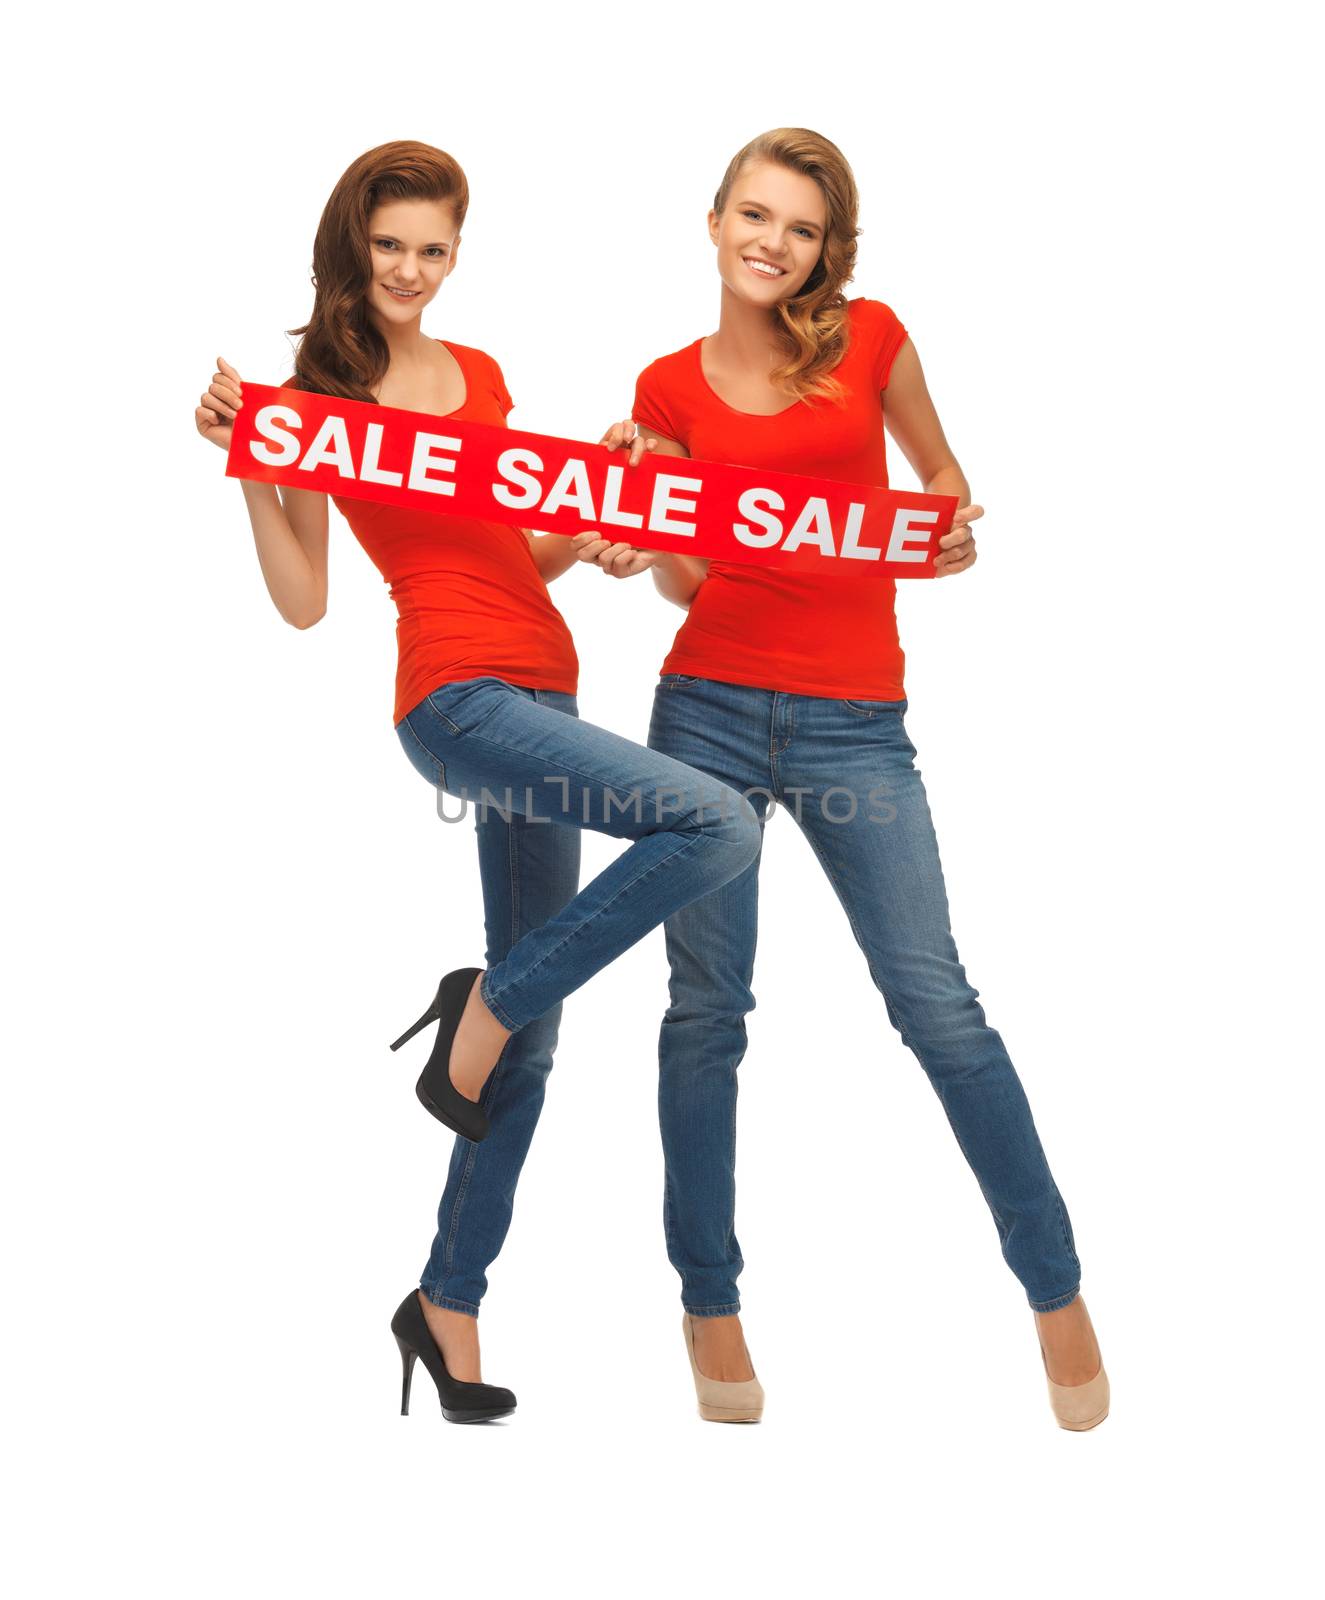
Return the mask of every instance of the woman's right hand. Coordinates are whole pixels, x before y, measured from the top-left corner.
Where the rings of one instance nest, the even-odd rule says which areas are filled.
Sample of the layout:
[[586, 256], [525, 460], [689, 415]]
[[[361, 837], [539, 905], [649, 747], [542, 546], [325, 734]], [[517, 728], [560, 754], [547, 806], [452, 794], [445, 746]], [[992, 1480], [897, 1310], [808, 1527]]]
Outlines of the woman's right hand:
[[239, 373], [222, 358], [217, 358], [217, 369], [209, 388], [201, 397], [200, 403], [195, 412], [195, 423], [200, 436], [228, 451], [231, 440], [233, 419], [242, 405], [242, 387]]

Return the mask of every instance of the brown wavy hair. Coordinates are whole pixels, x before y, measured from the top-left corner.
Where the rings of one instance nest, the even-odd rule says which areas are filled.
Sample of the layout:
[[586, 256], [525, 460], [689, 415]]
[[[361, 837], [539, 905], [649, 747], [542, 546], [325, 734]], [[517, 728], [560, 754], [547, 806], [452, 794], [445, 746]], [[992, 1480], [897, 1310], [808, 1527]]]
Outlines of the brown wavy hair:
[[295, 376], [285, 386], [373, 403], [372, 389], [384, 376], [390, 361], [386, 342], [368, 317], [366, 295], [373, 275], [368, 220], [378, 204], [405, 198], [445, 202], [452, 209], [458, 229], [463, 226], [469, 200], [467, 178], [455, 159], [438, 148], [412, 141], [394, 141], [373, 148], [356, 159], [337, 182], [322, 212], [314, 242], [312, 277], [315, 293], [313, 311], [306, 326], [288, 331], [292, 337], [302, 336], [295, 353]]
[[852, 170], [839, 148], [817, 132], [800, 128], [780, 128], [763, 133], [743, 147], [729, 163], [712, 205], [717, 214], [723, 214], [740, 173], [756, 162], [772, 162], [814, 179], [824, 196], [827, 218], [822, 254], [804, 285], [793, 298], [776, 303], [777, 333], [785, 358], [770, 374], [771, 381], [799, 399], [814, 395], [841, 400], [843, 386], [830, 375], [845, 353], [849, 338], [848, 303], [842, 287], [852, 280], [857, 249], [859, 196]]

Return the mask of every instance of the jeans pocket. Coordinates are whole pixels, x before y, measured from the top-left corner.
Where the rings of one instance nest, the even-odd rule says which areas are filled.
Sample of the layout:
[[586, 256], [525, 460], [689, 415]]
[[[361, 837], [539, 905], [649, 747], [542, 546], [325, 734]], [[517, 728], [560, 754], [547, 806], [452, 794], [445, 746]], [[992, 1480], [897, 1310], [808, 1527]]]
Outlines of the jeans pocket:
[[847, 699], [843, 698], [838, 703], [857, 716], [870, 718], [883, 714], [901, 714], [905, 712], [908, 703], [905, 698], [891, 701], [875, 701]]
[[532, 695], [532, 691], [523, 691], [501, 679], [490, 675], [467, 679], [457, 680], [441, 685], [426, 697], [427, 714], [436, 718], [453, 736], [462, 737], [474, 731], [494, 704], [489, 694], [482, 692], [495, 686], [510, 695]]
[[396, 728], [402, 746], [410, 762], [425, 780], [440, 790], [445, 788], [446, 774], [444, 763], [424, 745], [405, 718]]
[[660, 674], [658, 687], [663, 688], [673, 688], [691, 685], [699, 681], [698, 675], [692, 675], [672, 673]]

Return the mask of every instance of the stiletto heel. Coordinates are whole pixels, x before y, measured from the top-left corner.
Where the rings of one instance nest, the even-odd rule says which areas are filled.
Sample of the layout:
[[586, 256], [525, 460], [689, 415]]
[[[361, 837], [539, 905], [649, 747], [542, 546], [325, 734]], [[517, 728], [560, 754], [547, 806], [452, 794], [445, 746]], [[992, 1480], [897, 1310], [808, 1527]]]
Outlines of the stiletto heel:
[[764, 1390], [756, 1376], [744, 1381], [725, 1381], [712, 1379], [699, 1372], [694, 1349], [693, 1320], [688, 1313], [683, 1316], [683, 1327], [696, 1393], [699, 1413], [704, 1420], [719, 1422], [761, 1422], [764, 1406]]
[[481, 1383], [464, 1382], [452, 1378], [425, 1319], [416, 1291], [411, 1290], [398, 1308], [391, 1321], [391, 1329], [401, 1354], [403, 1370], [402, 1415], [407, 1415], [414, 1361], [420, 1359], [437, 1386], [443, 1416], [448, 1422], [465, 1423], [488, 1421], [508, 1415], [516, 1409], [516, 1398], [509, 1389]]
[[402, 1384], [401, 1416], [409, 1415], [409, 1405], [413, 1368], [418, 1353], [397, 1336], [396, 1341], [401, 1356], [403, 1369]]
[[439, 1026], [432, 1051], [416, 1084], [416, 1096], [431, 1114], [458, 1134], [474, 1142], [481, 1142], [489, 1133], [489, 1123], [485, 1112], [456, 1089], [450, 1078], [450, 1056], [455, 1035], [473, 987], [483, 969], [463, 968], [444, 975], [429, 1009], [389, 1047], [395, 1051], [431, 1022], [437, 1021]]
[[403, 1034], [391, 1044], [390, 1049], [394, 1052], [430, 1022], [438, 1019], [438, 1014], [434, 1006], [430, 1006], [427, 1012]]

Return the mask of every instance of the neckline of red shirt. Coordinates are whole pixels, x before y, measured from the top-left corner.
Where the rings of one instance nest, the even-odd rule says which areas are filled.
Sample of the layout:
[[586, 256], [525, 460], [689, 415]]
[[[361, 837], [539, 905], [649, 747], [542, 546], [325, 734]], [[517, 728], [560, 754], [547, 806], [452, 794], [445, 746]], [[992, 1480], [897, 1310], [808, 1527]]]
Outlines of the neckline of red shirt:
[[455, 360], [460, 371], [465, 388], [464, 398], [459, 406], [450, 412], [439, 415], [450, 417], [457, 416], [469, 404], [470, 396], [470, 384], [469, 375], [464, 363], [456, 351], [447, 341], [436, 338], [435, 342], [442, 343]]
[[726, 409], [738, 416], [760, 420], [772, 420], [785, 415], [802, 403], [799, 397], [789, 405], [774, 413], [752, 413], [732, 406], [720, 395], [709, 381], [703, 369], [702, 348], [705, 336], [701, 336], [692, 346], [695, 356], [695, 362], [701, 381], [710, 394]]
[[470, 399], [470, 386], [469, 375], [463, 362], [457, 352], [447, 341], [438, 338], [433, 341], [443, 344], [455, 361], [461, 373], [465, 388], [464, 398], [459, 406], [446, 413], [430, 413], [429, 415], [445, 418], [458, 417], [468, 404]]

